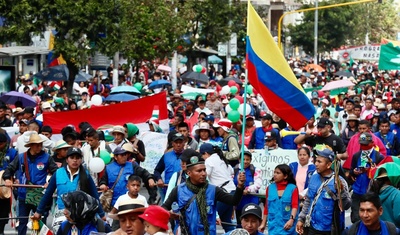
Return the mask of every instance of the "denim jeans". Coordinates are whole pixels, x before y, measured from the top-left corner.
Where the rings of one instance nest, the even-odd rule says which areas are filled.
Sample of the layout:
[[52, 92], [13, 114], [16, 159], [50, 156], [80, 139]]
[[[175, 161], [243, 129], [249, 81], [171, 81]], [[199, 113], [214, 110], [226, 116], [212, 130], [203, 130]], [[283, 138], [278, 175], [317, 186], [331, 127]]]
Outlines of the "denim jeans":
[[19, 198], [18, 201], [18, 207], [19, 205], [18, 212], [18, 216], [22, 218], [19, 219], [18, 234], [19, 235], [26, 235], [27, 231], [28, 216], [29, 218], [30, 214], [30, 211], [35, 212], [37, 208], [34, 205], [26, 204], [24, 199]]

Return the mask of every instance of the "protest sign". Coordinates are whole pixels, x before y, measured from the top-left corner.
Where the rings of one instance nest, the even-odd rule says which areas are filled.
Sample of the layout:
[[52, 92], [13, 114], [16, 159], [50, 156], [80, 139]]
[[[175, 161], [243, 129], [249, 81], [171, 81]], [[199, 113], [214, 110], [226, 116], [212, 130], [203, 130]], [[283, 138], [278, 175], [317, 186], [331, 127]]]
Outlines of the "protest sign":
[[163, 155], [167, 145], [167, 134], [158, 133], [154, 132], [145, 132], [139, 136], [139, 139], [141, 139], [146, 147], [145, 148], [146, 152], [146, 156], [145, 161], [141, 163], [141, 167], [145, 168], [148, 171], [153, 174], [156, 166], [160, 159]]

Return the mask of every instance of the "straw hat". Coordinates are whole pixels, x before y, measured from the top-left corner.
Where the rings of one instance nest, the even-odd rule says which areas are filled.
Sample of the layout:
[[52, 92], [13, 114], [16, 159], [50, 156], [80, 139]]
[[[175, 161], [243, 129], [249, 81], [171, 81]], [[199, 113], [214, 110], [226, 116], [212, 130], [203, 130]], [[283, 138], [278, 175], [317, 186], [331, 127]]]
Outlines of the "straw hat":
[[350, 114], [347, 119], [346, 121], [348, 122], [349, 121], [357, 121], [358, 123], [359, 119], [358, 117], [357, 119], [357, 116], [353, 114]]
[[122, 149], [123, 149], [128, 152], [133, 153], [134, 151], [134, 146], [130, 143], [125, 143], [122, 145]]
[[116, 214], [108, 214], [109, 217], [115, 220], [119, 220], [118, 216], [121, 215], [129, 213], [137, 213], [142, 214], [145, 210], [144, 201], [139, 199], [128, 199], [121, 202], [118, 207], [118, 213]]
[[206, 122], [202, 122], [201, 124], [200, 122], [199, 128], [196, 130], [195, 131], [196, 135], [199, 135], [200, 130], [205, 130], [209, 131], [210, 135], [210, 136], [214, 135], [214, 130], [210, 128], [210, 125]]
[[68, 144], [63, 140], [58, 140], [60, 141], [57, 141], [54, 148], [53, 147], [53, 151], [55, 151], [59, 149], [72, 147], [72, 146]]
[[31, 144], [34, 144], [43, 143], [44, 141], [38, 134], [34, 133], [30, 136], [28, 143], [24, 144], [26, 145], [24, 146], [29, 148]]
[[113, 135], [115, 133], [120, 133], [124, 135], [125, 136], [126, 136], [126, 132], [124, 127], [120, 125], [115, 125], [117, 126], [114, 126], [110, 134]]

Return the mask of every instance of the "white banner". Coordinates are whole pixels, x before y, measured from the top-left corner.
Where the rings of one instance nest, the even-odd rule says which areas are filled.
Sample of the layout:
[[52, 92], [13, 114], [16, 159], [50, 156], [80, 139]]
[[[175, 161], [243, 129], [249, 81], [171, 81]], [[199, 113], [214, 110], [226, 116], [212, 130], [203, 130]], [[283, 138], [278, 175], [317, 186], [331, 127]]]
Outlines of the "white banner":
[[193, 92], [200, 93], [206, 95], [209, 93], [215, 92], [215, 90], [211, 89], [204, 89], [198, 88], [194, 88], [190, 86], [184, 85], [182, 85], [181, 88], [182, 93], [188, 93]]
[[366, 45], [362, 46], [350, 47], [345, 49], [337, 50], [337, 52], [339, 56], [339, 61], [347, 61], [351, 59], [349, 58], [360, 60], [364, 60], [375, 61], [379, 60], [380, 48], [380, 44], [375, 44], [371, 45]]
[[285, 149], [278, 150], [274, 150], [266, 152], [266, 151], [262, 149], [260, 150], [255, 150], [252, 154], [252, 164], [257, 168], [262, 170], [262, 176], [263, 182], [261, 187], [259, 191], [260, 194], [265, 194], [266, 187], [270, 184], [271, 179], [273, 178], [274, 172], [276, 166], [281, 164], [285, 164], [289, 165], [289, 163], [298, 161], [297, 150], [283, 150]]
[[146, 156], [145, 161], [140, 164], [140, 165], [151, 173], [153, 174], [155, 168], [161, 157], [162, 157], [167, 146], [167, 134], [158, 133], [154, 132], [145, 132], [139, 136], [139, 140], [140, 138], [144, 143], [146, 152]]

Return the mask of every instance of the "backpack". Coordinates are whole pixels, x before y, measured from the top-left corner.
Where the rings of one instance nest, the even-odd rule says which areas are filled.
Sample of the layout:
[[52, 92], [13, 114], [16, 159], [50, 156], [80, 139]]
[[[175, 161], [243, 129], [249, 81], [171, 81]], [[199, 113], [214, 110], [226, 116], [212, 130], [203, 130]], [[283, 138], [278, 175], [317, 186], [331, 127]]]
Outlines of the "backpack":
[[[350, 235], [356, 235], [358, 230], [359, 225], [361, 221], [358, 221], [352, 225], [348, 230], [347, 234]], [[396, 226], [392, 223], [387, 221], [384, 221], [388, 229], [389, 234], [397, 234]]]
[[[103, 220], [98, 218], [96, 218], [96, 227], [99, 233], [105, 233], [105, 225]], [[60, 227], [61, 230], [62, 228], [62, 233], [60, 234], [64, 235], [68, 235], [69, 232], [72, 226], [72, 224], [68, 222], [69, 223], [66, 223], [64, 227]]]

